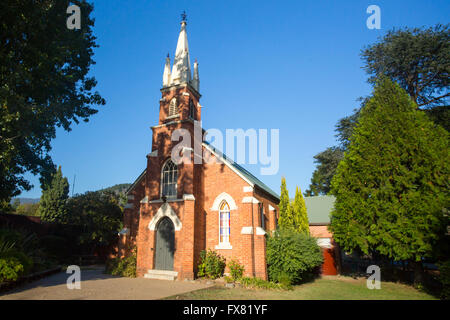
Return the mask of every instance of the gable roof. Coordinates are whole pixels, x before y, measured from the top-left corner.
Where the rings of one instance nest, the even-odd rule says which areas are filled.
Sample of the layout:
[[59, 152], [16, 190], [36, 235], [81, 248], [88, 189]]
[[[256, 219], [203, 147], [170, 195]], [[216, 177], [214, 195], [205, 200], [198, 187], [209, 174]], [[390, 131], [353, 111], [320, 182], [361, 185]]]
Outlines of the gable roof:
[[[233, 171], [236, 173], [250, 185], [254, 187], [255, 185], [267, 193], [275, 198], [279, 201], [279, 197], [278, 194], [256, 177], [247, 170], [230, 159], [224, 154], [220, 151], [216, 149], [210, 144], [205, 141], [201, 144], [209, 150]], [[127, 189], [126, 194], [128, 194], [139, 182], [145, 175], [146, 169], [144, 170], [131, 186]]]
[[248, 171], [228, 157], [220, 151], [215, 148], [208, 142], [204, 140], [203, 145], [204, 146], [213, 153], [224, 163], [232, 170], [235, 172], [249, 184], [254, 188], [255, 185], [267, 193], [275, 198], [279, 201], [279, 197], [277, 193]]
[[129, 187], [126, 191], [125, 194], [128, 194], [131, 190], [135, 189], [134, 188], [140, 181], [145, 175], [146, 171], [146, 169], [144, 169], [144, 170], [139, 176]]
[[334, 206], [335, 198], [334, 196], [315, 196], [313, 197], [304, 197], [307, 210], [308, 219], [310, 224], [330, 224], [330, 214]]

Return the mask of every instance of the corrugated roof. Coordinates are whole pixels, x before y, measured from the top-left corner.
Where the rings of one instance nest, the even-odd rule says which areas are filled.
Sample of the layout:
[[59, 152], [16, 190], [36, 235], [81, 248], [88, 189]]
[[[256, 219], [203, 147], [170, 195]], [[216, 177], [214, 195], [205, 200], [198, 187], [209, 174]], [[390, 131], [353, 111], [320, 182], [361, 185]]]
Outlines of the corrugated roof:
[[309, 223], [324, 224], [330, 224], [330, 214], [333, 208], [335, 200], [335, 196], [315, 196], [313, 197], [304, 197], [306, 206]]

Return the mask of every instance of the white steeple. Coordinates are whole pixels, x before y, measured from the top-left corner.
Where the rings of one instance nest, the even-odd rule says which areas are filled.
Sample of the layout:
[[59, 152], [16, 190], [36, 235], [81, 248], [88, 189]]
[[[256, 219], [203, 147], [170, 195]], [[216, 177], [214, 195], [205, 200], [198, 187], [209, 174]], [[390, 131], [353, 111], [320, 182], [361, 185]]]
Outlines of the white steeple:
[[175, 54], [174, 63], [172, 70], [172, 83], [175, 84], [190, 82], [191, 77], [189, 50], [186, 29], [186, 24], [185, 17], [183, 14], [183, 20], [181, 23], [181, 29], [178, 40]]
[[166, 60], [165, 67], [164, 66], [163, 81], [163, 87], [169, 86], [171, 82], [171, 77], [170, 62], [170, 58], [168, 53]]
[[178, 39], [172, 71], [170, 71], [170, 60], [169, 56], [167, 57], [164, 69], [163, 80], [163, 87], [167, 87], [172, 85], [176, 85], [186, 83], [190, 84], [198, 93], [199, 91], [199, 81], [198, 64], [195, 60], [194, 67], [194, 74], [192, 78], [191, 71], [189, 49], [187, 37], [186, 26], [186, 15], [183, 11], [182, 17], [181, 28], [180, 33]]

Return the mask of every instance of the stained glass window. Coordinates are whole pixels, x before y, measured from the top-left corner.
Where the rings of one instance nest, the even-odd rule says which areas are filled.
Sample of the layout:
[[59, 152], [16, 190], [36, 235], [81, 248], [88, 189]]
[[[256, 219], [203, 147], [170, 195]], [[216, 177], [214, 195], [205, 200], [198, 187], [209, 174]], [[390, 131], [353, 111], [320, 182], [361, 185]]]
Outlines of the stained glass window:
[[220, 231], [220, 235], [219, 240], [220, 243], [230, 243], [230, 211], [229, 206], [226, 201], [223, 201], [220, 207], [219, 213], [220, 221], [219, 227]]

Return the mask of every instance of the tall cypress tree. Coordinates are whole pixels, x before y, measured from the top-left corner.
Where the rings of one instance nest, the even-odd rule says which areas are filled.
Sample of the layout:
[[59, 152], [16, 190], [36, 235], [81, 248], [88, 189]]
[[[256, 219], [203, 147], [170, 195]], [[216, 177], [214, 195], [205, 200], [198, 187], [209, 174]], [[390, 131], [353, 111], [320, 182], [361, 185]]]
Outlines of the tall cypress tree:
[[296, 191], [294, 201], [292, 204], [292, 213], [294, 217], [295, 225], [295, 229], [296, 231], [309, 234], [309, 222], [308, 220], [306, 207], [304, 198], [299, 187], [296, 187]]
[[449, 204], [449, 179], [450, 175], [449, 158], [449, 134], [444, 128], [435, 125], [423, 112], [418, 110], [416, 105], [402, 88], [386, 78], [381, 78], [377, 83], [372, 97], [362, 109], [358, 124], [351, 137], [348, 149], [332, 181], [332, 193], [337, 197], [332, 215], [331, 227], [335, 240], [346, 251], [359, 250], [367, 254], [375, 252], [395, 260], [408, 260], [416, 265], [416, 283], [420, 281], [422, 257], [431, 257], [439, 242], [445, 235], [449, 219], [444, 213]]
[[281, 191], [279, 207], [279, 220], [278, 224], [281, 230], [282, 229], [294, 229], [295, 223], [294, 219], [293, 219], [291, 206], [288, 191], [286, 185], [286, 180], [283, 176], [281, 182]]
[[67, 207], [66, 203], [68, 198], [69, 188], [69, 184], [67, 178], [63, 177], [61, 167], [61, 165], [53, 175], [51, 183], [43, 190], [40, 202], [39, 212], [40, 216], [43, 221], [52, 222], [64, 222], [67, 216]]

